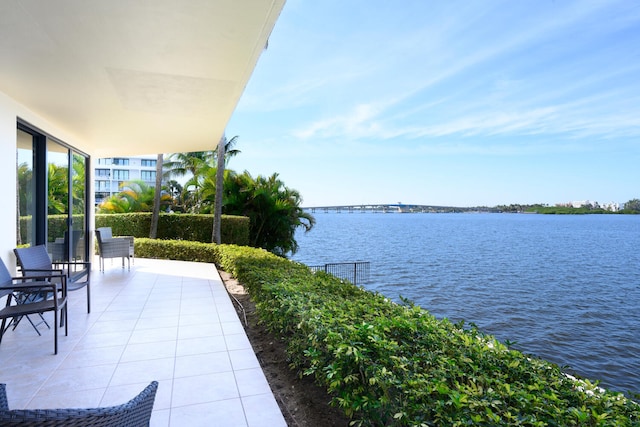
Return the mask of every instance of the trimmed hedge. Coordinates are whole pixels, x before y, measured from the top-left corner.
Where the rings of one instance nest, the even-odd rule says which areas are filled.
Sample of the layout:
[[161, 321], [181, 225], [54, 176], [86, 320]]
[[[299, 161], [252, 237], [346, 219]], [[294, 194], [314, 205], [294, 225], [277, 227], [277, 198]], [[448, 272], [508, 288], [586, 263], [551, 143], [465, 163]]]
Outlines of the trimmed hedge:
[[217, 245], [210, 243], [194, 242], [171, 240], [164, 240], [144, 238], [136, 238], [134, 241], [134, 248], [136, 257], [147, 258], [168, 259], [175, 260], [215, 263], [219, 259]]
[[[181, 214], [160, 214], [157, 235], [159, 239], [168, 239], [211, 243], [213, 220], [213, 215]], [[143, 213], [109, 214], [95, 214], [95, 227], [111, 227], [114, 236], [130, 235], [139, 238], [148, 238], [151, 224], [151, 213]], [[221, 220], [221, 243], [245, 246], [249, 244], [249, 217], [222, 215]], [[67, 215], [48, 215], [48, 241], [53, 241], [57, 238], [63, 236], [67, 228]], [[20, 220], [22, 242], [28, 241], [27, 235], [31, 225], [31, 216], [22, 216]], [[84, 215], [73, 215], [73, 222], [80, 225], [84, 220]]]
[[[161, 214], [158, 223], [157, 237], [161, 239], [194, 241], [207, 243], [211, 242], [213, 221], [213, 215], [189, 214]], [[115, 236], [128, 235], [145, 238], [149, 237], [152, 213], [146, 213], [108, 214], [96, 214], [95, 221], [96, 228], [103, 227], [111, 227]], [[228, 244], [249, 245], [249, 217], [222, 215], [221, 222], [221, 242]]]
[[333, 395], [332, 403], [341, 407], [352, 420], [352, 425], [381, 426], [640, 426], [640, 406], [619, 393], [603, 390], [588, 381], [570, 378], [556, 365], [511, 349], [475, 328], [465, 329], [463, 325], [437, 319], [421, 308], [412, 304], [398, 305], [379, 294], [373, 293], [323, 273], [313, 273], [305, 266], [274, 255], [264, 250], [238, 246], [136, 239], [137, 255], [214, 262], [245, 285], [256, 305], [258, 314], [267, 327], [286, 341], [291, 366], [303, 375], [311, 375]]
[[218, 249], [220, 265], [246, 286], [255, 302], [261, 320], [287, 342], [291, 365], [305, 375], [311, 375], [333, 395], [333, 403], [340, 406], [353, 420], [353, 425], [382, 426], [634, 426], [640, 425], [640, 406], [618, 393], [602, 390], [587, 381], [578, 381], [565, 375], [557, 365], [508, 349], [505, 345], [473, 328], [464, 329], [463, 325], [437, 319], [421, 308], [410, 304], [398, 305], [381, 295], [372, 293], [323, 273], [313, 273], [306, 267], [261, 250], [221, 245]]
[[[48, 240], [46, 241], [53, 242], [57, 238], [64, 236], [65, 231], [67, 231], [67, 215], [50, 215], [47, 217], [48, 223]], [[20, 227], [21, 241], [26, 243], [29, 239], [28, 234], [32, 226], [32, 216], [20, 216]], [[76, 224], [82, 224], [84, 221], [84, 215], [80, 214], [73, 214], [73, 222]]]

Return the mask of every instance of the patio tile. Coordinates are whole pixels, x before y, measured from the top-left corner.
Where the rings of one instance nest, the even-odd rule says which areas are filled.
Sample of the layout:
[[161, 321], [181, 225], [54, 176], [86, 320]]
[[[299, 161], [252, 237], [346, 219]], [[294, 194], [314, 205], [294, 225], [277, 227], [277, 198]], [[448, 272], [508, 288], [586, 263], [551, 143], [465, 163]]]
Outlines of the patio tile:
[[75, 349], [108, 347], [127, 344], [131, 336], [131, 331], [123, 331], [121, 332], [95, 333], [88, 333], [79, 341], [75, 348]]
[[[166, 427], [199, 426], [282, 426], [286, 425], [233, 305], [213, 265], [172, 261], [137, 259], [129, 271], [116, 265], [102, 273], [95, 269], [92, 274], [92, 313], [86, 313], [85, 294], [77, 291], [69, 295], [69, 337], [59, 328], [59, 355], [53, 355], [53, 330], [40, 326], [40, 337], [28, 323], [22, 324], [14, 331], [8, 331], [0, 347], [1, 381], [7, 383], [11, 408], [89, 407], [119, 405], [136, 396], [152, 380], [160, 381], [150, 425]], [[52, 316], [46, 316], [47, 321], [53, 326]]]
[[171, 306], [167, 307], [167, 303], [165, 300], [165, 307], [156, 306], [152, 306], [146, 307], [140, 312], [140, 318], [156, 318], [164, 316], [180, 316], [180, 311], [179, 307], [175, 306], [175, 307]]
[[117, 364], [122, 356], [125, 346], [123, 345], [118, 345], [118, 346], [94, 348], [77, 348], [66, 357], [60, 366], [61, 369], [70, 369], [109, 364]]
[[174, 378], [172, 401], [172, 406], [177, 407], [209, 402], [231, 399], [240, 397], [233, 372], [222, 372], [211, 374], [180, 378]]
[[116, 364], [102, 365], [81, 367], [70, 369], [59, 369], [52, 374], [44, 383], [39, 391], [40, 394], [55, 394], [64, 391], [75, 391], [92, 390], [102, 388], [106, 388], [116, 368]]
[[[187, 312], [180, 315], [179, 326], [199, 325], [205, 323], [212, 325], [220, 325], [217, 311], [215, 307], [212, 307], [209, 313], [205, 317], [201, 314], [192, 314]], [[222, 332], [220, 328], [220, 335]]]
[[135, 327], [136, 330], [147, 329], [161, 328], [168, 327], [176, 327], [179, 325], [180, 317], [176, 315], [177, 316], [168, 316], [164, 316], [156, 317], [141, 317], [136, 324]]
[[[90, 390], [58, 389], [57, 391], [43, 391], [38, 393], [31, 402], [26, 405], [24, 409], [68, 408], [77, 407], [91, 408], [98, 407], [104, 393], [104, 388], [98, 388]], [[14, 407], [12, 402], [11, 407]]]
[[[111, 386], [107, 388], [100, 403], [100, 406], [112, 406], [121, 404], [126, 402], [138, 395], [149, 383], [145, 382], [143, 383], [139, 383], [116, 386]], [[159, 383], [154, 405], [154, 410], [167, 409], [171, 408], [171, 396], [172, 380], [161, 380]]]
[[221, 322], [221, 326], [224, 333], [226, 335], [240, 334], [244, 333], [244, 329], [242, 325], [239, 321], [234, 321], [236, 322]]
[[171, 426], [208, 427], [214, 426], [219, 427], [247, 427], [245, 410], [240, 399], [236, 398], [214, 402], [209, 402], [204, 404], [190, 405], [172, 409], [170, 421]]
[[[150, 422], [150, 427], [170, 427], [170, 417], [171, 413], [170, 409], [166, 409], [158, 410], [155, 409], [153, 410]], [[179, 425], [178, 423], [174, 425]]]
[[175, 340], [177, 335], [178, 330], [177, 325], [173, 327], [166, 327], [151, 329], [137, 329], [133, 331], [130, 338], [129, 343], [151, 343], [155, 342], [171, 340]]
[[245, 411], [247, 418], [248, 427], [288, 427], [282, 416], [280, 409], [278, 405], [271, 395], [265, 394], [261, 394], [259, 395], [247, 396], [241, 398], [244, 407], [249, 410]]
[[176, 344], [174, 340], [169, 341], [153, 342], [147, 343], [131, 344], [127, 345], [119, 362], [127, 362], [158, 359], [169, 358], [174, 358], [176, 351]]
[[251, 349], [241, 349], [239, 350], [233, 350], [228, 352], [230, 357], [232, 366], [234, 370], [238, 370], [255, 368], [259, 368], [260, 366], [259, 362], [253, 350]]
[[223, 335], [222, 326], [218, 323], [207, 323], [209, 322], [197, 324], [184, 326], [180, 326], [178, 332], [178, 339], [182, 340], [187, 339], [209, 337], [219, 337]]
[[174, 373], [175, 378], [200, 375], [215, 373], [232, 371], [231, 361], [229, 359], [229, 354], [225, 351], [220, 352], [208, 353], [177, 357], [176, 358], [175, 372]]
[[262, 370], [259, 368], [252, 368], [254, 369], [239, 370], [235, 370], [234, 373], [239, 391], [242, 397], [271, 393], [271, 390]]
[[148, 383], [154, 380], [173, 379], [174, 363], [174, 358], [162, 358], [164, 359], [146, 360], [127, 362], [123, 362], [118, 364], [111, 380], [110, 385], [123, 385], [137, 383]]
[[252, 349], [251, 345], [245, 333], [240, 333], [242, 334], [237, 334], [225, 335], [225, 340], [227, 345], [227, 349], [229, 350]]
[[220, 337], [206, 337], [187, 339], [179, 339], [177, 343], [176, 357], [198, 354], [225, 351], [227, 350], [226, 342]]
[[91, 328], [92, 333], [126, 332], [133, 330], [138, 322], [139, 312], [134, 317], [127, 312], [120, 312], [125, 316], [129, 315], [129, 318], [116, 318], [119, 312], [115, 312], [112, 320], [108, 320], [103, 317], [101, 317], [99, 321], [95, 322]]

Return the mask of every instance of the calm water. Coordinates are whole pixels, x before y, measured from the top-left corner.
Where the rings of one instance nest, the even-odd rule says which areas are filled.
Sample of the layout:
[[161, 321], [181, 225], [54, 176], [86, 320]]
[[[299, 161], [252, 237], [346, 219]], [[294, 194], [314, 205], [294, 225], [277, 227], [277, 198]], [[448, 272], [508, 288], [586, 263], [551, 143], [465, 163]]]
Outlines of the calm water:
[[594, 380], [613, 390], [640, 392], [640, 216], [618, 215], [567, 216], [512, 214], [440, 214], [316, 213], [317, 226], [308, 234], [297, 233], [300, 249], [293, 259], [308, 264], [321, 264], [333, 262], [367, 261], [371, 262], [370, 281], [364, 286], [397, 300], [399, 296], [409, 298], [438, 317], [475, 323], [479, 328], [503, 341], [516, 341], [515, 348], [567, 367], [567, 371]]

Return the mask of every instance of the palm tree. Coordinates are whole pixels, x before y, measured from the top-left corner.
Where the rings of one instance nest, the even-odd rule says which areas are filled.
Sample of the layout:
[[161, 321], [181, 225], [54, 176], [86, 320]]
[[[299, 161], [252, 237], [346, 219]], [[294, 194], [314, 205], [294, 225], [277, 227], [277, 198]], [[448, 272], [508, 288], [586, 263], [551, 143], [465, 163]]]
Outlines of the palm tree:
[[298, 250], [298, 245], [295, 239], [295, 230], [301, 226], [307, 232], [312, 229], [315, 224], [315, 218], [300, 207], [302, 199], [299, 193], [295, 190], [287, 188], [276, 173], [267, 178], [260, 176], [254, 179], [247, 171], [240, 175], [236, 175], [232, 184], [233, 197], [228, 197], [222, 211], [227, 214], [243, 215], [250, 217], [250, 242], [251, 246], [263, 248], [283, 257], [289, 252], [294, 253]]
[[[119, 193], [110, 197], [98, 206], [98, 213], [117, 213], [140, 212], [151, 212], [153, 208], [153, 204], [155, 195], [155, 191], [154, 187], [150, 186], [143, 181], [127, 181], [123, 186], [123, 190]], [[171, 203], [171, 196], [167, 194], [161, 194], [160, 199], [160, 205], [161, 209], [167, 206]]]
[[72, 214], [79, 215], [84, 213], [85, 201], [85, 189], [86, 185], [85, 178], [86, 169], [85, 164], [85, 158], [75, 153], [72, 157], [72, 168], [73, 172], [72, 179], [72, 199], [73, 197]]
[[163, 156], [163, 154], [158, 154], [156, 164], [156, 172], [154, 194], [154, 199], [149, 237], [153, 239], [157, 238], [157, 229], [159, 220], [160, 206], [162, 187]]
[[[189, 177], [189, 179], [185, 182], [181, 198], [183, 202], [184, 210], [197, 213], [202, 213], [206, 210], [209, 210], [202, 198], [201, 189], [203, 182], [206, 178], [207, 174], [212, 170], [217, 170], [217, 150], [206, 151], [183, 153], [174, 153], [169, 156], [169, 161], [165, 162], [164, 167], [164, 174], [165, 178], [178, 177]], [[233, 147], [237, 143], [238, 135], [228, 140], [223, 136], [224, 142], [224, 152], [225, 166], [230, 159], [241, 152]]]
[[215, 151], [199, 151], [201, 152], [177, 153], [169, 154], [169, 160], [164, 163], [164, 168], [169, 177], [183, 177], [189, 175], [196, 176], [204, 168], [213, 166], [213, 161], [215, 158]]
[[[223, 200], [223, 187], [225, 164], [225, 148], [228, 143], [226, 140], [226, 136], [223, 135], [218, 145], [217, 158], [216, 183], [216, 189], [214, 201], [214, 214], [212, 232], [212, 243], [221, 244], [221, 224], [220, 226]], [[234, 141], [237, 137], [233, 137]]]
[[224, 148], [224, 153], [223, 155], [225, 160], [224, 162], [225, 166], [227, 165], [229, 160], [237, 155], [241, 153], [241, 151], [233, 148], [237, 142], [239, 136], [237, 135], [228, 140], [227, 140], [225, 135], [223, 137], [225, 141]]
[[213, 168], [213, 164], [216, 154], [212, 151], [199, 151], [201, 152], [179, 153], [174, 153], [169, 156], [169, 161], [165, 163], [165, 173], [166, 177], [181, 177], [190, 176], [183, 188], [183, 193], [182, 197], [185, 206], [185, 210], [193, 212], [199, 212], [200, 208], [200, 200], [199, 195], [202, 177], [209, 169]]
[[48, 167], [48, 214], [51, 215], [67, 213], [68, 209], [69, 192], [68, 189], [68, 168], [65, 166], [60, 166], [53, 163], [50, 163]]

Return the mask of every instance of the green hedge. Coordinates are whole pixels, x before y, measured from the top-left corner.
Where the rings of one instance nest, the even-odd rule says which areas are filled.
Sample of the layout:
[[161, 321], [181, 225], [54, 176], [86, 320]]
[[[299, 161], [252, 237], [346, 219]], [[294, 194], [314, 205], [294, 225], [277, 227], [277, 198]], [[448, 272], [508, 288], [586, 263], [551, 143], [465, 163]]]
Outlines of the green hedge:
[[[64, 236], [64, 233], [67, 229], [67, 215], [50, 215], [47, 217], [48, 223], [48, 240], [46, 241], [53, 242], [57, 238]], [[28, 234], [31, 229], [32, 216], [20, 216], [20, 227], [21, 241], [25, 242], [29, 241]], [[84, 215], [77, 214], [72, 216], [74, 224], [82, 224], [84, 221]]]
[[437, 319], [421, 308], [410, 304], [398, 305], [379, 294], [372, 293], [324, 273], [313, 273], [305, 266], [274, 255], [264, 250], [232, 245], [217, 245], [194, 242], [136, 239], [136, 256], [214, 262], [245, 285], [256, 305], [261, 321], [286, 342], [291, 366], [304, 375], [311, 375], [333, 395], [332, 403], [341, 407], [352, 420], [352, 425], [387, 426], [640, 426], [640, 406], [619, 393], [602, 390], [586, 380], [575, 380], [565, 375], [558, 366], [511, 349], [474, 328]]
[[210, 243], [194, 242], [174, 240], [164, 240], [144, 238], [136, 238], [134, 241], [134, 248], [136, 257], [146, 258], [169, 259], [174, 260], [216, 263], [219, 257], [218, 252], [218, 245]]
[[[158, 223], [157, 238], [163, 239], [183, 240], [201, 242], [211, 242], [213, 219], [213, 215], [181, 214], [161, 214]], [[131, 235], [135, 237], [148, 237], [151, 223], [151, 213], [131, 213], [127, 214], [96, 214], [95, 221], [96, 228], [103, 227], [111, 227], [114, 235]], [[238, 216], [222, 215], [221, 222], [221, 242], [228, 244], [249, 245], [249, 218]]]
[[[212, 215], [180, 214], [160, 214], [158, 228], [158, 238], [163, 239], [183, 240], [201, 242], [211, 242], [213, 220]], [[127, 214], [97, 214], [95, 220], [95, 227], [111, 227], [115, 236], [129, 235], [137, 237], [148, 237], [151, 223], [151, 213], [129, 213]], [[244, 246], [249, 244], [249, 217], [222, 215], [221, 222], [221, 242], [227, 244], [234, 244]], [[63, 236], [67, 228], [66, 215], [48, 215], [48, 241], [53, 241], [57, 238]], [[31, 216], [22, 216], [20, 220], [22, 242], [26, 242], [31, 223]], [[77, 224], [84, 222], [84, 215], [74, 215], [73, 222]]]
[[354, 420], [352, 425], [388, 426], [640, 426], [640, 406], [620, 394], [601, 390], [588, 381], [577, 381], [566, 376], [557, 365], [508, 349], [505, 345], [475, 329], [437, 319], [421, 308], [410, 304], [398, 305], [381, 295], [372, 293], [323, 273], [312, 274], [306, 267], [257, 249], [223, 245], [217, 248], [218, 263], [246, 286], [255, 302], [261, 321], [288, 343], [288, 353], [292, 366], [305, 375], [311, 375], [332, 394], [334, 404], [338, 405]]

